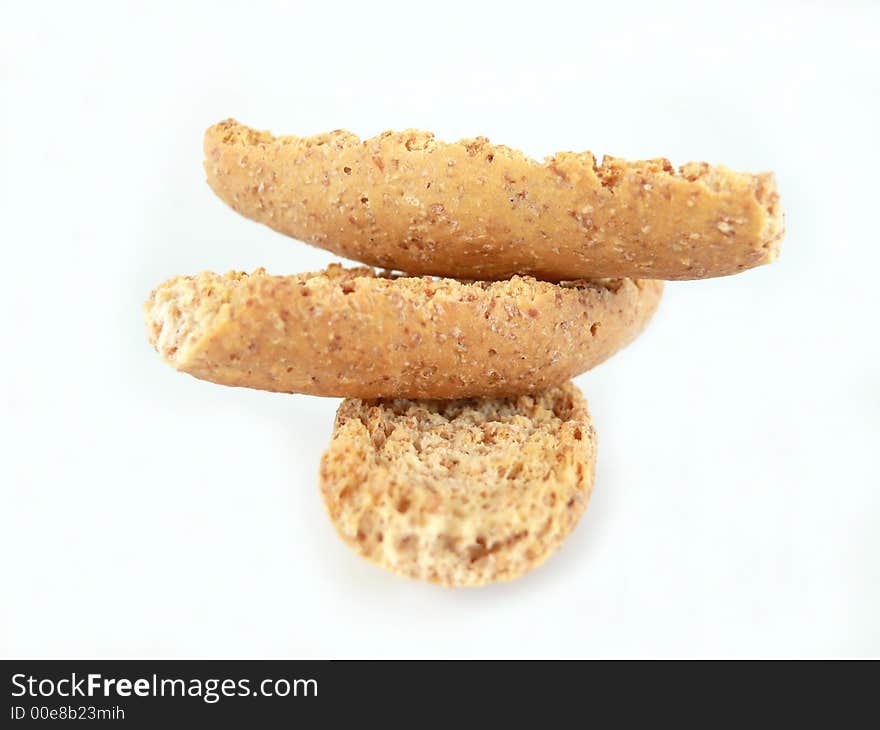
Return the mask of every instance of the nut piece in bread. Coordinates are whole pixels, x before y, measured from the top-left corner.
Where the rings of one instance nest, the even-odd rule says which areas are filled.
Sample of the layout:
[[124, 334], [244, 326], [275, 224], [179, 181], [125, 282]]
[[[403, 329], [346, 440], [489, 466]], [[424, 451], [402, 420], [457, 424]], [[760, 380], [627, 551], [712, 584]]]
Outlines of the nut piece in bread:
[[441, 401], [386, 400], [345, 400], [338, 410], [331, 445], [322, 458], [320, 480], [325, 506], [338, 533], [358, 554], [398, 574], [447, 586], [474, 586], [517, 578], [540, 565], [556, 550], [583, 514], [592, 490], [597, 439], [582, 394], [572, 383], [539, 394], [514, 398]]
[[521, 273], [552, 282], [597, 276], [677, 280], [729, 275], [777, 259], [784, 222], [772, 173], [749, 174], [692, 162], [676, 171], [666, 159], [631, 162], [606, 156], [600, 165], [591, 153], [561, 152], [540, 163], [513, 149], [478, 138], [447, 144], [422, 131], [386, 132], [367, 140], [342, 130], [310, 137], [277, 137], [228, 120], [208, 128], [204, 140], [205, 168], [209, 185], [233, 209], [280, 232], [367, 264], [405, 272], [494, 281]]
[[447, 279], [377, 276], [373, 269], [332, 266], [320, 273], [273, 277], [260, 269], [254, 273], [206, 274], [171, 279], [154, 290], [144, 307], [149, 340], [167, 363], [196, 377], [225, 385], [335, 397], [451, 398], [519, 394], [539, 391], [556, 385], [599, 364], [637, 336], [656, 309], [663, 286], [657, 281], [601, 280], [553, 284], [520, 277], [500, 282], [463, 282]]

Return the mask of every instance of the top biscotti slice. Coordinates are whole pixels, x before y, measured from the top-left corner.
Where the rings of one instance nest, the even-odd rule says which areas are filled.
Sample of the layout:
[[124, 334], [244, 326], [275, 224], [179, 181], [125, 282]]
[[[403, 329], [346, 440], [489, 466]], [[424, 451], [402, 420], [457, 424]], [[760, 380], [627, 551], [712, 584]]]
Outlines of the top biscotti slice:
[[555, 386], [605, 360], [639, 334], [656, 308], [663, 288], [661, 282], [624, 279], [568, 282], [560, 285], [520, 277], [498, 282], [463, 282], [447, 279], [376, 276], [371, 268], [344, 269], [335, 264], [323, 272], [290, 276], [203, 273], [194, 277], [175, 277], [157, 288], [144, 306], [149, 339], [168, 364], [199, 378], [227, 385], [337, 397], [458, 398], [476, 396], [509, 396], [534, 392]]
[[204, 144], [207, 180], [217, 195], [238, 212], [283, 233], [364, 263], [412, 273], [475, 279], [503, 279], [518, 273], [552, 281], [592, 277], [626, 277], [677, 280], [729, 275], [776, 259], [783, 234], [783, 221], [773, 174], [741, 173], [703, 163], [688, 163], [676, 171], [665, 158], [631, 163], [608, 157], [599, 165], [591, 153], [561, 152], [541, 163], [505, 146], [492, 145], [485, 137], [445, 144], [424, 131], [386, 132], [364, 142], [346, 130], [310, 137], [277, 137], [228, 120], [207, 129]]

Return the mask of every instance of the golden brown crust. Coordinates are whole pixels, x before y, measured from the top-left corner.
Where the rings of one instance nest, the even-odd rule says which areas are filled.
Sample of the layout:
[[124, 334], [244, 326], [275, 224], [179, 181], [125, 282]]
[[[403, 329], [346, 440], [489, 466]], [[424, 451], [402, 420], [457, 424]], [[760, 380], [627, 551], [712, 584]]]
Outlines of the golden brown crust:
[[251, 275], [203, 273], [196, 277], [176, 277], [158, 287], [144, 306], [150, 341], [170, 365], [199, 378], [227, 385], [337, 397], [453, 398], [528, 393], [552, 387], [594, 366], [631, 341], [640, 332], [657, 307], [663, 283], [653, 281], [607, 280], [552, 284], [519, 277], [504, 282], [461, 282], [449, 279], [377, 277], [371, 268], [346, 269], [334, 264], [322, 273], [274, 277], [260, 270]]
[[327, 510], [338, 533], [360, 555], [400, 575], [450, 586], [472, 586], [516, 578], [540, 565], [563, 541], [584, 512], [593, 486], [596, 438], [583, 396], [570, 383], [537, 395], [506, 399], [477, 399], [465, 401], [343, 401], [337, 414], [332, 441], [321, 462], [321, 488]]
[[739, 173], [701, 163], [687, 163], [677, 173], [666, 159], [632, 162], [606, 157], [600, 166], [591, 153], [562, 152], [539, 163], [510, 148], [490, 144], [484, 137], [447, 144], [421, 131], [387, 132], [364, 141], [344, 130], [306, 138], [276, 137], [228, 120], [208, 128], [204, 140], [206, 179], [217, 195], [238, 212], [283, 233], [364, 263], [408, 272], [483, 280], [503, 279], [517, 273], [551, 281], [593, 277], [631, 277], [655, 279], [693, 279], [732, 274], [776, 259], [784, 226], [773, 174]]

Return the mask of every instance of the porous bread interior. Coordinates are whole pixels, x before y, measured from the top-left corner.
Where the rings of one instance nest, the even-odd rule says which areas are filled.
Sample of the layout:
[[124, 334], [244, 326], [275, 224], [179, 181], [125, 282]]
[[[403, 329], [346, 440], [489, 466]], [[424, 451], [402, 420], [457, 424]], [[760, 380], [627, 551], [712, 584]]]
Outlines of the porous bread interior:
[[556, 549], [584, 512], [592, 487], [595, 434], [581, 393], [570, 383], [533, 396], [449, 401], [419, 400], [345, 400], [340, 408], [332, 445], [323, 457], [321, 475], [325, 502], [338, 531], [360, 554], [401, 575], [449, 586], [472, 586], [516, 578], [541, 564]]
[[152, 292], [144, 307], [144, 313], [147, 324], [149, 341], [164, 359], [173, 365], [185, 360], [187, 352], [201, 337], [222, 307], [229, 299], [233, 290], [247, 275], [240, 272], [231, 272], [223, 276], [208, 271], [196, 276], [178, 276], [164, 283]]
[[[561, 399], [543, 396], [520, 399], [414, 400], [402, 399], [383, 401], [379, 421], [360, 420], [369, 431], [374, 465], [406, 473], [411, 483], [429, 486], [433, 489], [466, 490], [476, 482], [490, 489], [501, 480], [513, 480], [517, 485], [546, 476], [548, 464], [531, 458], [530, 449], [554, 449], [563, 423], [571, 420], [575, 406], [570, 395]], [[463, 492], [461, 498], [467, 502], [468, 495]]]

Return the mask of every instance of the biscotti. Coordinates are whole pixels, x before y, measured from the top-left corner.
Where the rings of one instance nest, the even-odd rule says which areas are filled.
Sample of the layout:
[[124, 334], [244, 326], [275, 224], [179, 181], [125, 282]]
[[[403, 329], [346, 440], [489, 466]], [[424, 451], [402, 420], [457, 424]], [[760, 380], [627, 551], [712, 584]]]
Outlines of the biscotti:
[[688, 163], [676, 171], [665, 158], [631, 163], [607, 156], [599, 165], [591, 153], [561, 152], [541, 163], [482, 138], [445, 143], [422, 131], [388, 132], [364, 141], [344, 130], [311, 137], [276, 137], [228, 120], [207, 129], [204, 142], [206, 179], [217, 195], [238, 212], [283, 233], [364, 263], [405, 272], [494, 281], [521, 273], [552, 281], [594, 277], [624, 277], [675, 280], [729, 275], [776, 259], [783, 233], [783, 219], [773, 175], [741, 173], [703, 163]]
[[517, 578], [541, 564], [565, 539], [585, 510], [593, 485], [596, 439], [584, 398], [571, 383], [539, 394], [515, 398], [441, 401], [379, 400], [345, 400], [338, 410], [331, 445], [321, 460], [321, 489], [328, 513], [339, 535], [359, 554], [397, 574], [449, 586], [474, 586]]
[[196, 377], [225, 385], [338, 397], [457, 398], [475, 396], [519, 395], [553, 387], [595, 366], [635, 338], [655, 311], [662, 291], [662, 282], [621, 279], [581, 281], [553, 284], [519, 276], [503, 282], [461, 282], [457, 280], [379, 276], [370, 268], [345, 269], [335, 264], [321, 273], [274, 277], [260, 270], [250, 275], [205, 273], [192, 277], [176, 277], [157, 287], [144, 306], [149, 340], [169, 364]]

